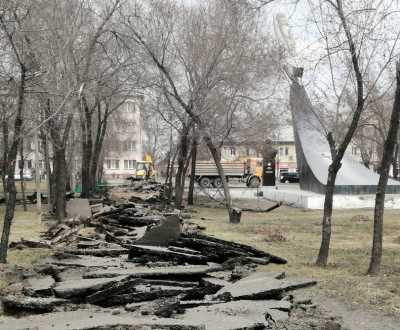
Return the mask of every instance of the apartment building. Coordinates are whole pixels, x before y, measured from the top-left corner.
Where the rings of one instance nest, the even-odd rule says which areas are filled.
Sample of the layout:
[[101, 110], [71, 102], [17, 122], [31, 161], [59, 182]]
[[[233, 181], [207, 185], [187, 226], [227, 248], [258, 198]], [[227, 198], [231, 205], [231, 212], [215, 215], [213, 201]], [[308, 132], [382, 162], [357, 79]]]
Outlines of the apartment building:
[[113, 116], [111, 120], [109, 132], [110, 133], [105, 142], [104, 150], [103, 179], [107, 181], [122, 181], [134, 173], [136, 162], [143, 159], [143, 140], [144, 136], [141, 115], [141, 110], [142, 98], [133, 98], [127, 100]]

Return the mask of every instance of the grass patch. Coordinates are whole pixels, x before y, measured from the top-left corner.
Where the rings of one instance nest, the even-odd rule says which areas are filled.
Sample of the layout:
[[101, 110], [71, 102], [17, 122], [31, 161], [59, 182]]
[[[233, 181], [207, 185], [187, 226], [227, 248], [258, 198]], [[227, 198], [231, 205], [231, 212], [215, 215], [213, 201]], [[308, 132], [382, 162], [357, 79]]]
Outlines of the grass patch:
[[[11, 229], [10, 242], [20, 240], [21, 238], [30, 239], [40, 239], [40, 232], [41, 232], [46, 230], [46, 226], [41, 220], [36, 211], [36, 205], [28, 205], [28, 211], [24, 212], [21, 205], [17, 205], [15, 215]], [[21, 250], [11, 249], [8, 252], [8, 265], [15, 265], [27, 267], [38, 262], [52, 253], [50, 249], [36, 249], [26, 248]], [[4, 217], [4, 205], [0, 209], [0, 227], [2, 230]]]
[[0, 278], [0, 290], [1, 290], [5, 288], [9, 285], [7, 281], [3, 279]]
[[[24, 184], [25, 192], [28, 194], [32, 194], [30, 193], [36, 192], [36, 184], [34, 180], [24, 180]], [[46, 180], [42, 180], [40, 183], [40, 187], [41, 191], [47, 193], [48, 185]], [[19, 181], [15, 181], [15, 184], [17, 192], [18, 193], [22, 192], [21, 187], [21, 181], [17, 180]], [[0, 193], [3, 194], [4, 192], [3, 185], [1, 181], [0, 183]]]
[[314, 266], [320, 244], [322, 211], [297, 209], [283, 206], [269, 213], [243, 213], [241, 223], [237, 225], [229, 225], [226, 210], [215, 208], [197, 207], [198, 213], [194, 213], [194, 220], [198, 223], [207, 227], [207, 233], [213, 234], [221, 238], [251, 245], [287, 259], [288, 265], [271, 265], [265, 266], [265, 270], [286, 270], [289, 276], [312, 277], [320, 283], [314, 291], [350, 302], [354, 307], [359, 306], [380, 311], [388, 315], [400, 316], [400, 289], [397, 284], [400, 283], [400, 246], [399, 242], [400, 222], [400, 211], [388, 209], [385, 213], [384, 251], [381, 274], [375, 277], [366, 276], [370, 255], [372, 235], [372, 220], [366, 221], [365, 219], [373, 219], [373, 210], [335, 210], [333, 216], [333, 222], [331, 248], [328, 267], [322, 268]]

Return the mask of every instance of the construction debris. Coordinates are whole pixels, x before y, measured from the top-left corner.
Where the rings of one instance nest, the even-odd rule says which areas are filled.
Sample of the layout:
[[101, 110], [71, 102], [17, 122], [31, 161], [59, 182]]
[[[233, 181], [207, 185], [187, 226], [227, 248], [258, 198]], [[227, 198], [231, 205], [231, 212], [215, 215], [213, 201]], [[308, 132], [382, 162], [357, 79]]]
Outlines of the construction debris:
[[31, 277], [27, 279], [26, 280], [26, 284], [23, 289], [23, 293], [28, 296], [36, 297], [40, 297], [51, 296], [55, 282], [54, 278], [51, 276], [43, 276], [39, 277]]
[[88, 199], [79, 198], [75, 198], [68, 201], [67, 200], [66, 207], [66, 211], [69, 218], [79, 217], [86, 218], [84, 219], [90, 218], [92, 214]]
[[[44, 236], [49, 246], [58, 245], [57, 251], [35, 268], [36, 273], [23, 281], [22, 289], [14, 295], [7, 295], [1, 298], [6, 311], [11, 314], [16, 310], [22, 310], [26, 313], [50, 313], [39, 316], [26, 316], [15, 322], [11, 319], [3, 319], [0, 328], [12, 329], [22, 327], [28, 329], [118, 329], [263, 329], [290, 318], [291, 310], [297, 306], [289, 300], [286, 292], [313, 285], [315, 281], [286, 279], [283, 272], [267, 273], [254, 272], [258, 264], [266, 265], [270, 263], [283, 264], [287, 260], [249, 246], [219, 239], [202, 233], [197, 227], [184, 222], [179, 211], [156, 204], [130, 202], [101, 208], [97, 205], [93, 216], [75, 217], [71, 220], [51, 227]], [[139, 185], [131, 189], [135, 191], [157, 193], [158, 185]], [[91, 227], [90, 235], [81, 231], [86, 227]]]
[[54, 310], [58, 306], [68, 303], [68, 300], [51, 297], [45, 298], [36, 297], [20, 296], [7, 296], [0, 298], [6, 311], [7, 312], [18, 310], [31, 311], [36, 312], [48, 312]]
[[117, 199], [121, 197], [125, 198], [134, 203], [162, 203], [166, 202], [166, 194], [167, 188], [165, 185], [155, 181], [149, 180], [145, 180], [141, 181], [132, 181], [132, 184], [130, 186], [121, 188], [114, 188], [110, 190], [111, 198], [113, 199]]
[[50, 242], [34, 240], [27, 240], [23, 238], [21, 238], [20, 241], [16, 242], [11, 242], [9, 245], [10, 248], [20, 249], [29, 248], [51, 248], [51, 244]]
[[269, 274], [255, 273], [234, 283], [224, 287], [216, 293], [216, 298], [220, 299], [223, 297], [229, 300], [237, 300], [242, 299], [246, 300], [263, 299], [282, 299], [285, 294], [290, 291], [316, 285], [316, 282], [311, 280], [299, 280], [297, 281], [293, 280], [277, 279], [270, 276]]

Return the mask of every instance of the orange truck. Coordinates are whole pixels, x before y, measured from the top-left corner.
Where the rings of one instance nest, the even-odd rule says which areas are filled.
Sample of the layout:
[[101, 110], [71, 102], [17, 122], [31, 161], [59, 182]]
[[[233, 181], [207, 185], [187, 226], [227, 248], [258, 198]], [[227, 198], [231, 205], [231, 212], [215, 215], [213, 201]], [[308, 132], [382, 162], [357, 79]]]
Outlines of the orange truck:
[[[236, 161], [222, 161], [221, 164], [224, 170], [225, 177], [228, 182], [233, 179], [246, 183], [247, 187], [256, 188], [260, 186], [262, 179], [262, 158], [246, 158]], [[222, 185], [222, 181], [218, 173], [217, 167], [213, 161], [197, 161], [196, 164], [195, 175], [195, 179], [202, 188], [211, 188], [209, 187], [220, 188]]]

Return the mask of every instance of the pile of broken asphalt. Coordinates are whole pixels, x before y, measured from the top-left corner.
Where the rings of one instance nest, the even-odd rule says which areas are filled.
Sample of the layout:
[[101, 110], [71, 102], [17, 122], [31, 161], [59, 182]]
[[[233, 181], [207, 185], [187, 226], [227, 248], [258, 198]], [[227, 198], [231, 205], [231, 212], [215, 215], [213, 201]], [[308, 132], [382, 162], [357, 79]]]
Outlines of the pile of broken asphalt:
[[[67, 241], [63, 247], [55, 248], [55, 253], [24, 275], [24, 279], [8, 287], [1, 296], [4, 311], [8, 316], [0, 320], [0, 329], [330, 329], [341, 329], [340, 324], [324, 318], [316, 319], [313, 314], [315, 307], [310, 300], [293, 298], [292, 291], [317, 284], [312, 280], [286, 279], [283, 272], [256, 272], [257, 264], [286, 263], [284, 259], [246, 245], [225, 241], [205, 234], [194, 225], [183, 221], [179, 211], [152, 204], [125, 203], [117, 206], [104, 208], [83, 223], [94, 228], [92, 235], [80, 235], [79, 229], [83, 227], [81, 221], [69, 221], [69, 229], [57, 230], [64, 223], [52, 228], [46, 234], [52, 242]], [[311, 317], [312, 322], [303, 322], [307, 315]], [[64, 239], [58, 240], [57, 235], [61, 235]], [[52, 245], [45, 241], [40, 243]]]

